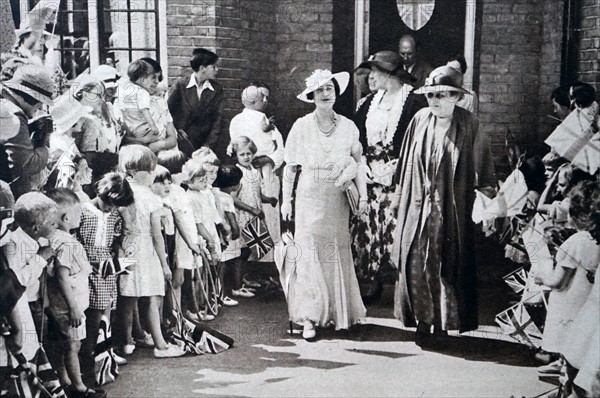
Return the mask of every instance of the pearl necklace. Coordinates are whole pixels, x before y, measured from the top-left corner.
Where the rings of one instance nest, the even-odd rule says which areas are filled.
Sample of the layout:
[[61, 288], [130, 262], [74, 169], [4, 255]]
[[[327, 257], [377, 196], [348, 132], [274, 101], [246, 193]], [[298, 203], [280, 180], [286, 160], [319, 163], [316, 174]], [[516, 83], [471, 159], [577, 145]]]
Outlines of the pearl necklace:
[[332, 126], [327, 130], [324, 130], [322, 127], [316, 112], [315, 113], [315, 118], [316, 124], [320, 132], [325, 136], [330, 136], [333, 132], [335, 128], [337, 125], [337, 119], [335, 115], [336, 114], [334, 114]]

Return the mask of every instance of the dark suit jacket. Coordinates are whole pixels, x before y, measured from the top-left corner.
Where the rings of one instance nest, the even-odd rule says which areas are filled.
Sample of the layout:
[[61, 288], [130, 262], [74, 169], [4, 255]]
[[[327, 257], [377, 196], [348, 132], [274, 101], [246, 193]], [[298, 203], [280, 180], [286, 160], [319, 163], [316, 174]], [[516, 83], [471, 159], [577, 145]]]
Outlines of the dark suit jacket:
[[410, 72], [418, 81], [412, 86], [416, 89], [422, 87], [424, 84], [426, 79], [434, 68], [430, 66], [427, 62], [417, 59], [411, 72]]
[[223, 106], [223, 88], [216, 80], [209, 80], [215, 91], [207, 89], [203, 91], [199, 100], [196, 87], [186, 88], [190, 80], [190, 74], [178, 79], [173, 85], [169, 93], [168, 104], [170, 112], [173, 118], [173, 124], [176, 129], [185, 131], [189, 137], [189, 141], [179, 138], [179, 148], [189, 156], [194, 150], [206, 145], [215, 151], [219, 140], [221, 125], [221, 117]]

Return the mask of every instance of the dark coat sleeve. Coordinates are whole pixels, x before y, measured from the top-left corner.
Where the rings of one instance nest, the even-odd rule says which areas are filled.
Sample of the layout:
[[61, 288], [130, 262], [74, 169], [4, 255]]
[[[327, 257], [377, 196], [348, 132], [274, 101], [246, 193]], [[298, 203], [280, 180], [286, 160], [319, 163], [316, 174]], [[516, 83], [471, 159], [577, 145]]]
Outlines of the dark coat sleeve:
[[424, 95], [420, 94], [410, 93], [406, 100], [393, 140], [394, 154], [397, 158], [399, 156], [404, 137], [409, 124], [417, 112], [423, 108], [428, 107], [428, 103]]
[[183, 79], [178, 79], [173, 85], [170, 90], [167, 103], [171, 114], [173, 119], [173, 123], [176, 130], [180, 130], [181, 129], [185, 131], [187, 127], [185, 122], [186, 120], [184, 113], [186, 111], [184, 110], [183, 97], [185, 87], [183, 85]]

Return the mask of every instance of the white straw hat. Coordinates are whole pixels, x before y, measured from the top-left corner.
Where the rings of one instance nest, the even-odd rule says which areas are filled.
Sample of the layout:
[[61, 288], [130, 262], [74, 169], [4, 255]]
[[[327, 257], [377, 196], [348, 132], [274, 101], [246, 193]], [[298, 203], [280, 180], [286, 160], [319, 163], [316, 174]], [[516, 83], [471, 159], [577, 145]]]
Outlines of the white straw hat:
[[328, 82], [332, 80], [336, 81], [340, 90], [340, 96], [346, 89], [350, 80], [350, 76], [348, 72], [340, 72], [333, 74], [330, 70], [324, 69], [326, 70], [317, 69], [305, 80], [306, 86], [305, 90], [296, 97], [299, 99], [308, 103], [314, 103], [314, 100], [308, 99], [307, 95], [312, 92], [323, 86]]

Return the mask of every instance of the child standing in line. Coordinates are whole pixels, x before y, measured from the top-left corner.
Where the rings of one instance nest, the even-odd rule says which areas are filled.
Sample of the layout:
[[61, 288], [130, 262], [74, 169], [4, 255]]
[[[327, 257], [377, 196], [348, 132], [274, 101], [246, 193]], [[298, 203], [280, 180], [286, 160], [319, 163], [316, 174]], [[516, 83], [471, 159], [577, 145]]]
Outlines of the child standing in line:
[[134, 202], [123, 211], [125, 224], [122, 248], [128, 258], [137, 262], [129, 268], [130, 273], [121, 275], [119, 281], [120, 301], [118, 305], [125, 343], [124, 354], [132, 353], [135, 347], [132, 334], [133, 320], [133, 313], [140, 297], [149, 297], [149, 304], [145, 316], [154, 345], [154, 356], [158, 358], [183, 356], [185, 352], [181, 347], [167, 343], [162, 335], [160, 309], [165, 290], [165, 280], [171, 281], [172, 274], [167, 261], [164, 242], [161, 232], [161, 216], [162, 200], [151, 191], [150, 187], [154, 180], [153, 173], [158, 159], [151, 150], [140, 145], [129, 145], [122, 148], [119, 155], [119, 168], [126, 173], [133, 192]]
[[[93, 355], [98, 337], [100, 323], [103, 315], [110, 320], [110, 312], [116, 309], [117, 295], [117, 277], [113, 274], [104, 276], [99, 273], [103, 262], [110, 261], [117, 257], [122, 231], [123, 220], [117, 209], [119, 207], [132, 205], [133, 201], [133, 193], [129, 184], [122, 173], [111, 172], [103, 176], [96, 184], [97, 196], [90, 202], [82, 203], [81, 222], [78, 234], [78, 238], [83, 245], [93, 270], [89, 277], [89, 286], [90, 292], [89, 299], [90, 305], [86, 312], [87, 324], [87, 337], [82, 346], [82, 359], [93, 364]], [[125, 364], [125, 360], [119, 357], [116, 362], [120, 365]]]
[[[33, 358], [39, 346], [36, 335], [32, 336], [30, 332], [38, 327], [40, 320], [34, 321], [35, 314], [41, 316], [41, 305], [36, 306], [40, 295], [40, 276], [44, 271], [47, 261], [55, 254], [50, 247], [40, 247], [37, 239], [50, 237], [56, 227], [56, 219], [57, 207], [56, 203], [40, 192], [29, 192], [20, 196], [14, 205], [14, 221], [19, 228], [3, 237], [1, 250], [7, 261], [9, 267], [14, 273], [20, 285], [25, 288], [24, 294], [19, 298], [12, 312], [7, 319], [11, 328], [11, 334], [6, 340], [7, 347], [12, 355], [16, 358], [20, 366], [27, 367], [27, 361]], [[30, 333], [26, 337], [25, 332]]]
[[[201, 163], [197, 160], [191, 159], [183, 166], [184, 183], [188, 186], [188, 190], [186, 194], [190, 202], [197, 228], [197, 233], [206, 240], [208, 249], [210, 252], [212, 266], [217, 267], [222, 255], [221, 242], [218, 231], [217, 226], [224, 230], [224, 221], [219, 212], [214, 194], [208, 184], [209, 182], [208, 169], [211, 167], [205, 163]], [[227, 296], [222, 299], [224, 306], [236, 306], [238, 303]]]
[[[564, 345], [568, 337], [571, 325], [591, 291], [593, 283], [593, 277], [600, 263], [600, 245], [592, 236], [589, 231], [592, 224], [591, 216], [594, 204], [593, 188], [595, 184], [588, 182], [581, 182], [573, 188], [569, 196], [570, 202], [569, 215], [571, 220], [577, 229], [576, 233], [571, 236], [560, 246], [555, 258], [556, 266], [551, 274], [535, 275], [536, 283], [545, 285], [553, 289], [550, 294], [548, 305], [548, 311], [543, 336], [542, 349], [548, 352], [563, 353]], [[541, 374], [560, 373], [561, 359], [538, 369]]]
[[244, 264], [244, 260], [241, 251], [240, 229], [237, 220], [237, 213], [231, 193], [239, 190], [240, 182], [243, 176], [242, 171], [234, 164], [222, 164], [219, 168], [215, 184], [220, 190], [216, 195], [220, 202], [225, 215], [225, 220], [229, 224], [231, 232], [227, 248], [223, 252], [222, 257], [223, 265], [220, 274], [225, 296], [244, 297], [254, 297], [254, 293], [247, 288], [242, 286], [242, 268]]
[[[252, 220], [257, 216], [264, 220], [265, 215], [262, 209], [262, 203], [268, 203], [275, 208], [279, 199], [272, 197], [267, 197], [262, 192], [262, 178], [260, 170], [256, 169], [252, 163], [257, 152], [257, 148], [253, 141], [245, 136], [241, 136], [231, 144], [233, 158], [237, 160], [237, 164], [244, 174], [238, 191], [230, 193], [234, 200], [235, 205], [238, 210], [238, 223], [241, 230]], [[256, 283], [249, 277], [245, 275], [244, 282], [251, 286]]]
[[81, 340], [85, 339], [86, 321], [84, 311], [89, 307], [89, 298], [88, 277], [92, 271], [83, 246], [68, 232], [79, 227], [81, 220], [81, 207], [78, 196], [72, 191], [66, 188], [58, 188], [50, 191], [46, 194], [58, 205], [58, 229], [51, 234], [49, 240], [52, 248], [56, 254], [53, 267], [48, 268], [48, 277], [49, 321], [49, 334], [56, 333], [60, 346], [58, 357], [57, 372], [62, 385], [72, 389], [71, 396], [76, 397], [103, 397], [107, 395], [101, 390], [92, 390], [85, 385], [82, 380], [78, 355], [81, 347]]
[[[172, 184], [172, 176], [166, 168], [159, 165], [155, 170], [154, 182], [152, 186], [153, 192], [162, 198], [165, 206], [166, 216], [174, 226], [174, 237], [173, 246], [169, 253], [171, 257], [173, 278], [172, 285], [176, 300], [182, 305], [186, 317], [194, 321], [206, 321], [213, 320], [214, 316], [201, 311], [192, 313], [187, 303], [181, 303], [181, 289], [186, 279], [191, 279], [195, 263], [194, 256], [201, 256], [202, 251], [196, 225], [185, 190], [176, 184]], [[174, 304], [168, 294], [167, 301], [171, 304], [165, 313], [170, 314]]]

